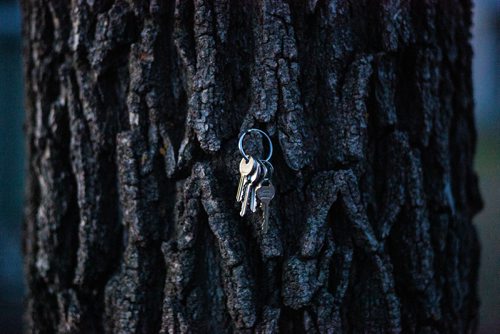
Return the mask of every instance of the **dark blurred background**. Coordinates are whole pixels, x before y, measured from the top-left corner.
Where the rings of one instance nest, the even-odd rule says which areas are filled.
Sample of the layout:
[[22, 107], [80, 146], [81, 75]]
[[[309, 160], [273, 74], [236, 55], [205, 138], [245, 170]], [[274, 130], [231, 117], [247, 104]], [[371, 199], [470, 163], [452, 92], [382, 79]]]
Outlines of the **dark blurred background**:
[[[0, 0], [0, 333], [21, 333], [24, 286], [23, 285], [21, 243], [21, 234], [23, 210], [23, 179], [25, 171], [25, 155], [22, 126], [24, 117], [23, 110], [22, 54], [20, 20], [21, 16], [17, 1]], [[500, 333], [500, 86], [500, 0], [478, 0], [475, 5], [473, 37], [473, 45], [475, 56], [473, 66], [477, 124], [479, 136], [479, 141], [476, 159], [476, 168], [480, 177], [481, 190], [485, 203], [485, 208], [475, 220], [482, 244], [482, 250], [480, 276], [481, 314], [480, 333]]]
[[23, 92], [20, 26], [20, 14], [17, 2], [0, 0], [0, 333], [21, 333], [22, 323], [23, 278], [21, 246], [20, 242], [23, 211], [23, 187], [24, 165], [23, 118]]

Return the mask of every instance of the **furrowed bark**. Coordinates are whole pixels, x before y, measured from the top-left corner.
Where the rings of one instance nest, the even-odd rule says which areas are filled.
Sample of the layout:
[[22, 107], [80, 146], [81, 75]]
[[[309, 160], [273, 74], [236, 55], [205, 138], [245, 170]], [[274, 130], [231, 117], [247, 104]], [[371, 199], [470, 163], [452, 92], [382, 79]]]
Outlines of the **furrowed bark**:
[[[473, 165], [475, 138], [471, 78], [470, 1], [239, 1], [214, 0], [164, 1], [22, 1], [25, 39], [26, 131], [29, 161], [24, 246], [27, 283], [26, 331], [40, 333], [213, 333], [252, 332], [260, 333], [401, 332], [465, 333], [475, 330], [478, 316], [477, 275], [479, 245], [472, 219], [482, 206]], [[272, 203], [269, 230], [263, 233], [259, 214], [241, 218], [233, 196], [239, 179], [237, 139], [249, 127], [258, 127], [270, 133], [276, 150], [273, 160], [277, 193]], [[249, 150], [258, 155], [264, 152], [263, 144], [248, 142]]]

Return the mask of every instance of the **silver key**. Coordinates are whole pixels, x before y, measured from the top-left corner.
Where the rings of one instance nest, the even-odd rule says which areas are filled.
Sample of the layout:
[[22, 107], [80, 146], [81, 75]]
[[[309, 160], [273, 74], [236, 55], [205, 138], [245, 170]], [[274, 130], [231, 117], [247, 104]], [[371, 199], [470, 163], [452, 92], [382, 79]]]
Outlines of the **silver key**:
[[260, 182], [257, 186], [255, 190], [256, 195], [260, 202], [260, 205], [263, 211], [264, 220], [262, 228], [264, 234], [267, 230], [269, 222], [269, 205], [271, 201], [275, 195], [275, 189], [272, 183], [269, 179], [265, 179]]
[[247, 181], [244, 186], [243, 190], [244, 194], [243, 200], [240, 213], [240, 216], [244, 216], [246, 212], [248, 204], [249, 204], [250, 193], [252, 189], [255, 185], [260, 176], [261, 170], [260, 164], [256, 163], [257, 166], [253, 173], [252, 173], [247, 177]]
[[247, 180], [248, 175], [249, 175], [255, 170], [257, 163], [258, 162], [253, 159], [253, 157], [249, 156], [249, 159], [242, 158], [239, 165], [240, 177], [240, 179], [236, 196], [236, 200], [240, 203], [243, 197], [243, 189], [245, 184]]
[[[257, 210], [257, 204], [256, 191], [255, 193], [256, 187], [252, 187], [250, 190], [250, 207], [251, 211], [255, 213]], [[255, 181], [256, 185], [260, 184], [262, 180], [266, 179], [268, 175], [268, 169], [266, 166], [262, 161], [263, 160], [258, 160], [261, 170], [259, 179]]]

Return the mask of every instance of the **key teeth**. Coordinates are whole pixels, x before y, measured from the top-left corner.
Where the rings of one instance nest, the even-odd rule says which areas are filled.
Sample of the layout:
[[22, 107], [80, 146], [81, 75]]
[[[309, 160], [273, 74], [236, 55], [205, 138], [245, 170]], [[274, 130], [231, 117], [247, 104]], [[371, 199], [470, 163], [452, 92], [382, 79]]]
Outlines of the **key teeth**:
[[255, 213], [257, 210], [257, 204], [256, 189], [254, 188], [255, 189], [251, 189], [251, 196], [250, 200], [251, 200], [250, 204], [250, 208], [253, 213]]
[[237, 202], [241, 202], [241, 195], [244, 183], [245, 183], [245, 176], [241, 175], [240, 178], [239, 185], [238, 183], [238, 188], [237, 192], [236, 197]]
[[250, 190], [251, 184], [251, 180], [250, 183], [246, 185], [246, 186], [244, 189], [244, 193], [240, 215], [241, 216], [243, 217], [246, 213], [247, 207], [249, 203], [248, 204], [248, 200], [250, 195], [251, 188]]
[[241, 217], [245, 216], [246, 212], [246, 206], [247, 202], [246, 204], [244, 200], [242, 203], [241, 211], [240, 209], [240, 215]]

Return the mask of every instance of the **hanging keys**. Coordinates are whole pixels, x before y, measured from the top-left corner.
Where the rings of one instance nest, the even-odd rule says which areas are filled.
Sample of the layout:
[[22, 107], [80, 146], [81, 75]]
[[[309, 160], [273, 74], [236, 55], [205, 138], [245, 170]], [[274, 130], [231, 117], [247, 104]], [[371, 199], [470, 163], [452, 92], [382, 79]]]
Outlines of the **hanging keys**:
[[[269, 206], [271, 201], [275, 195], [275, 189], [272, 183], [272, 176], [274, 169], [270, 161], [273, 151], [272, 143], [269, 137], [264, 131], [257, 129], [249, 129], [240, 137], [238, 145], [239, 149], [243, 156], [240, 165], [240, 180], [236, 197], [237, 201], [241, 203], [240, 215], [243, 216], [246, 214], [248, 206], [252, 212], [256, 212], [259, 207], [262, 211], [263, 218], [262, 229], [266, 233], [269, 223]], [[268, 154], [266, 159], [257, 159], [245, 153], [243, 147], [243, 141], [246, 135], [252, 133], [257, 133], [266, 138], [268, 142]]]

